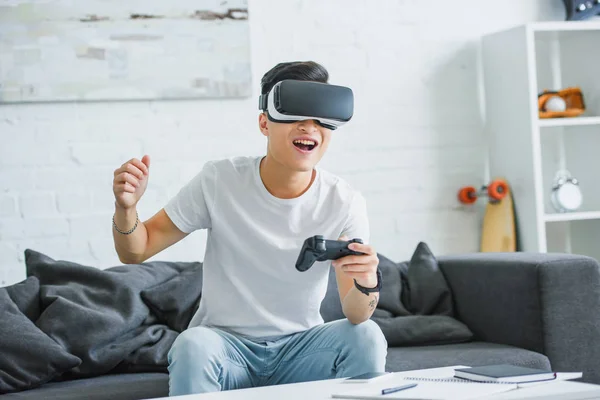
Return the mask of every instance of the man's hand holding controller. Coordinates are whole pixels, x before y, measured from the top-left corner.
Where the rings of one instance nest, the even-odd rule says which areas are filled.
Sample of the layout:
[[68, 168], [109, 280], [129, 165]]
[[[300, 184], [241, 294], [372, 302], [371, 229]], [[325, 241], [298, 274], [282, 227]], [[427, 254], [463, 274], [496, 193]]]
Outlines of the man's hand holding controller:
[[150, 162], [150, 157], [146, 154], [141, 160], [134, 158], [126, 162], [114, 171], [113, 190], [115, 198], [115, 214], [113, 220], [113, 225], [116, 231], [122, 234], [131, 234], [136, 227], [139, 221], [136, 209], [136, 206], [146, 189], [148, 183]]

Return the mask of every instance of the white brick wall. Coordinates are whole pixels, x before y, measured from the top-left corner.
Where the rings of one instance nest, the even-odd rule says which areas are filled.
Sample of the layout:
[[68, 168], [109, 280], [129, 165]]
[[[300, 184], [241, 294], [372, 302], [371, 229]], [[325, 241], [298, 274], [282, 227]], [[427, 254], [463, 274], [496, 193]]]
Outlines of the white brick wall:
[[[23, 251], [30, 247], [58, 259], [66, 259], [102, 268], [119, 264], [112, 243], [110, 220], [113, 208], [111, 186], [113, 169], [129, 158], [149, 154], [152, 158], [150, 185], [139, 207], [141, 219], [149, 218], [208, 160], [239, 154], [262, 154], [266, 142], [257, 129], [256, 96], [261, 75], [279, 61], [313, 59], [328, 67], [332, 82], [352, 86], [356, 96], [356, 115], [351, 124], [338, 132], [321, 166], [343, 176], [364, 193], [369, 205], [373, 243], [382, 254], [397, 260], [409, 258], [418, 241], [426, 241], [437, 255], [478, 250], [479, 220], [477, 209], [460, 207], [455, 200], [456, 189], [465, 183], [478, 184], [485, 175], [485, 142], [482, 132], [478, 64], [480, 35], [535, 20], [564, 20], [562, 0], [457, 0], [453, 1], [391, 0], [249, 0], [254, 97], [240, 100], [11, 105], [0, 107], [0, 286], [24, 279]], [[155, 257], [155, 259], [203, 259], [205, 234], [199, 232]]]

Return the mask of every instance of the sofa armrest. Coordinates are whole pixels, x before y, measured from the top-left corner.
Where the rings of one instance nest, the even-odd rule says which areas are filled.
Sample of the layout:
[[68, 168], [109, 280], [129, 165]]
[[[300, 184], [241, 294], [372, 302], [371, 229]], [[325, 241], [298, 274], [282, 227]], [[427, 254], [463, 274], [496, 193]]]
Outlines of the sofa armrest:
[[456, 317], [468, 326], [478, 340], [512, 345], [545, 354], [556, 371], [582, 371], [584, 381], [600, 383], [600, 368], [596, 365], [600, 357], [600, 267], [597, 261], [589, 257], [567, 254], [519, 253], [478, 253], [440, 257], [438, 261], [451, 289], [455, 303]]

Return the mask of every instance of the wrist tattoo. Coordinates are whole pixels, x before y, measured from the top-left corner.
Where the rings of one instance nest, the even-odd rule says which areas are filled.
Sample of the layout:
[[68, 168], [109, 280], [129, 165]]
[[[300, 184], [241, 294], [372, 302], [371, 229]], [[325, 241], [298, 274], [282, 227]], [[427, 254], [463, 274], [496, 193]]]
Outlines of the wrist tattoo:
[[369, 302], [369, 306], [370, 310], [374, 310], [377, 304], [378, 300], [378, 296], [376, 295], [374, 295], [374, 298]]

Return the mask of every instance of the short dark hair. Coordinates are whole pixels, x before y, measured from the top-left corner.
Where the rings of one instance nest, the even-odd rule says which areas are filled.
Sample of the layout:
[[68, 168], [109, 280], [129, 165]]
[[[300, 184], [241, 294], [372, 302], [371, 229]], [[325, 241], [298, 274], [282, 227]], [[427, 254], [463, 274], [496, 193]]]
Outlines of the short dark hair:
[[275, 84], [282, 80], [289, 79], [310, 81], [314, 81], [323, 83], [327, 83], [329, 78], [328, 71], [321, 65], [313, 61], [295, 61], [293, 62], [288, 62], [280, 63], [264, 74], [261, 80], [261, 94], [265, 94], [269, 92]]

